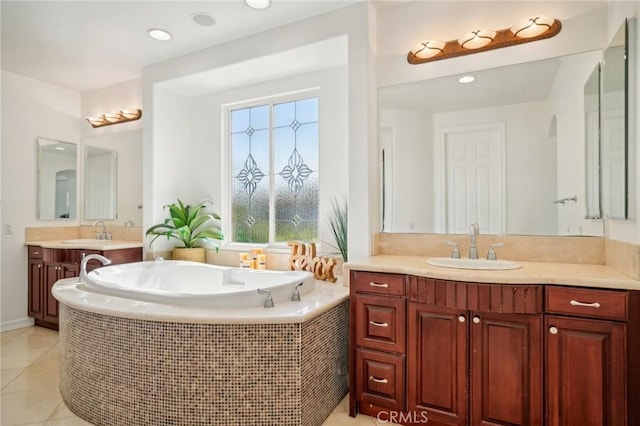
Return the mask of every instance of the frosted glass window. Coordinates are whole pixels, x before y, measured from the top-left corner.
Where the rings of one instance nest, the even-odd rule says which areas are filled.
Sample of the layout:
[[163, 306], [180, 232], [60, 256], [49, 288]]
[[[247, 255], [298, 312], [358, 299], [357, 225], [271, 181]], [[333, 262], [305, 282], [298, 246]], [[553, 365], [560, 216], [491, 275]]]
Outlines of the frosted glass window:
[[318, 97], [287, 102], [261, 105], [230, 111], [230, 134], [232, 182], [232, 238], [234, 242], [258, 243], [285, 242], [291, 240], [313, 240], [318, 236], [319, 186], [319, 172]]

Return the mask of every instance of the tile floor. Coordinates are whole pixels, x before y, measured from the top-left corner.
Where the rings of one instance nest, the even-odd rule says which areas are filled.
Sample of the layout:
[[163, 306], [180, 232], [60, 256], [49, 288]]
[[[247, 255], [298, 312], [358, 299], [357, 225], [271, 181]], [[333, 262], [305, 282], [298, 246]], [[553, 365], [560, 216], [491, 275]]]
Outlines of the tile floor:
[[[0, 369], [1, 375], [0, 386], [1, 390], [0, 403], [0, 426], [91, 426], [91, 424], [78, 417], [66, 407], [59, 392], [59, 356], [58, 333], [41, 327], [28, 327], [0, 333]], [[323, 426], [373, 426], [380, 425], [391, 426], [390, 423], [377, 422], [374, 418], [362, 415], [352, 418], [348, 416], [348, 398], [345, 398], [324, 423]]]

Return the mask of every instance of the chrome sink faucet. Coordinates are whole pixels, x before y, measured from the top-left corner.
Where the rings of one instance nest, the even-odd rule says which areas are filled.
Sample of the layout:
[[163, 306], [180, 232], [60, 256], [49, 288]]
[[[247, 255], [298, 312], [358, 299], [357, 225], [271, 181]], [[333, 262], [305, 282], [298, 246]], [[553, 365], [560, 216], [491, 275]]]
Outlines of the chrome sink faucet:
[[470, 243], [469, 255], [469, 259], [479, 259], [478, 254], [476, 240], [476, 235], [479, 234], [479, 225], [476, 223], [470, 225], [469, 229]]
[[99, 239], [103, 240], [107, 239], [107, 232], [106, 227], [103, 220], [99, 220], [95, 222], [93, 226], [95, 227], [99, 225], [97, 224], [100, 224], [102, 228], [100, 233], [98, 234], [96, 234], [96, 238]]

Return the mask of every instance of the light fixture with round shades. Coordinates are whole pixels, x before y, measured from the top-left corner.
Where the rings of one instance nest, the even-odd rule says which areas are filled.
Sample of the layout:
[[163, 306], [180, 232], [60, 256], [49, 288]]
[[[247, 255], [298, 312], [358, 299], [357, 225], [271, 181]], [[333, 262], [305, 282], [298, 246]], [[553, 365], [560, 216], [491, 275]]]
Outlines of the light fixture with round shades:
[[467, 33], [458, 39], [458, 43], [459, 43], [461, 47], [469, 49], [477, 49], [485, 46], [493, 41], [496, 35], [496, 32], [492, 30], [481, 29]]
[[528, 18], [519, 22], [511, 28], [511, 32], [517, 37], [524, 38], [531, 38], [536, 37], [550, 30], [554, 22], [555, 19], [544, 16], [536, 16], [538, 17]]
[[446, 43], [438, 40], [430, 40], [423, 42], [419, 43], [412, 51], [413, 55], [419, 58], [430, 58], [442, 53], [444, 47]]

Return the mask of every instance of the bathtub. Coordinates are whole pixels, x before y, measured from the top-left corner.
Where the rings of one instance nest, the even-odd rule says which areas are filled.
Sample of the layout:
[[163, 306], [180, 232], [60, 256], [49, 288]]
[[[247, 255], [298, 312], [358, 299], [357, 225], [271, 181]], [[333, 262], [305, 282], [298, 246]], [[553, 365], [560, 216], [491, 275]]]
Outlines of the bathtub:
[[[341, 284], [315, 281], [309, 272], [252, 270], [168, 260], [157, 262], [152, 261], [102, 267], [90, 272], [84, 282], [74, 278], [61, 279], [53, 287], [52, 292], [60, 306], [60, 393], [67, 407], [78, 416], [93, 424], [117, 426], [196, 425], [214, 426], [272, 424], [283, 426], [320, 426], [348, 392], [349, 289]], [[263, 308], [265, 296], [257, 293], [258, 288], [272, 290], [275, 308]], [[293, 287], [301, 282], [301, 301], [290, 301]]]
[[290, 300], [296, 284], [303, 283], [298, 289], [301, 295], [313, 291], [315, 286], [315, 280], [312, 273], [304, 271], [282, 271], [256, 270], [221, 266], [184, 261], [166, 260], [168, 261], [149, 261], [102, 267], [89, 272], [83, 285], [87, 291], [142, 301], [178, 306], [184, 306], [204, 308], [228, 308], [233, 309], [263, 306], [266, 296], [258, 293], [258, 289], [270, 290], [275, 304]]

